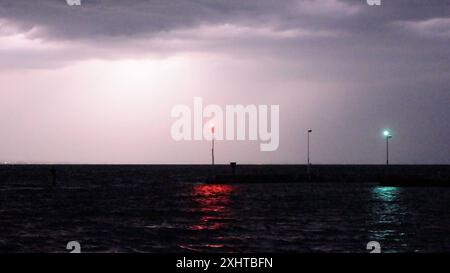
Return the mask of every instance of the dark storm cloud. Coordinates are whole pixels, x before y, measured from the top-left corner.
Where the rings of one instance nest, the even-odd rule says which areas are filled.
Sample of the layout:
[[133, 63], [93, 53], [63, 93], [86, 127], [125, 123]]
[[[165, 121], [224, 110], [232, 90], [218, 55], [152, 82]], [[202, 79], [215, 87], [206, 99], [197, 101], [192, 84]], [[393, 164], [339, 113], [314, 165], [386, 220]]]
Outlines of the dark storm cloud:
[[[63, 43], [71, 53], [55, 50], [42, 55], [40, 51], [25, 52], [24, 56], [35, 55], [33, 66], [39, 65], [39, 56], [54, 63], [89, 57], [106, 58], [117, 58], [139, 54], [168, 54], [185, 51], [219, 51], [245, 55], [276, 54], [278, 58], [286, 57], [291, 58], [299, 52], [306, 52], [312, 59], [319, 55], [324, 57], [341, 59], [370, 58], [379, 59], [379, 54], [407, 54], [403, 48], [408, 44], [408, 51], [415, 54], [419, 47], [445, 53], [450, 31], [450, 0], [413, 1], [409, 0], [383, 1], [382, 7], [369, 7], [364, 0], [286, 0], [282, 1], [266, 0], [170, 0], [162, 1], [126, 0], [84, 0], [81, 7], [69, 7], [64, 0], [43, 0], [39, 1], [17, 0], [0, 0], [0, 36], [6, 32], [23, 32], [30, 39], [39, 39], [45, 41]], [[17, 55], [3, 50], [3, 63]], [[28, 59], [17, 62], [25, 64]]]
[[348, 31], [355, 34], [376, 35], [393, 21], [418, 21], [449, 16], [450, 1], [444, 0], [415, 1], [405, 0], [389, 1], [385, 0], [381, 8], [369, 7], [364, 0], [350, 0], [346, 1], [328, 0], [286, 0], [282, 1], [264, 0], [179, 0], [155, 1], [133, 0], [122, 1], [116, 0], [84, 0], [81, 7], [68, 7], [65, 0], [43, 0], [39, 1], [19, 0], [1, 0], [0, 5], [0, 17], [14, 22], [23, 30], [29, 30], [36, 26], [42, 31], [38, 34], [50, 39], [99, 39], [103, 37], [134, 36], [148, 35], [153, 36], [165, 32], [205, 25], [231, 23], [239, 25], [269, 25], [273, 24], [276, 28], [320, 30]]
[[253, 20], [257, 17], [261, 19], [268, 15], [267, 11], [280, 14], [285, 8], [274, 1], [229, 1], [225, 0], [181, 1], [140, 1], [136, 0], [120, 1], [114, 0], [106, 1], [84, 0], [81, 7], [68, 7], [64, 0], [27, 1], [20, 0], [8, 1], [1, 1], [0, 16], [18, 23], [24, 30], [42, 26], [49, 38], [62, 39], [94, 38], [124, 36], [136, 36], [146, 34], [155, 34], [176, 29], [193, 27], [197, 25], [244, 21]]

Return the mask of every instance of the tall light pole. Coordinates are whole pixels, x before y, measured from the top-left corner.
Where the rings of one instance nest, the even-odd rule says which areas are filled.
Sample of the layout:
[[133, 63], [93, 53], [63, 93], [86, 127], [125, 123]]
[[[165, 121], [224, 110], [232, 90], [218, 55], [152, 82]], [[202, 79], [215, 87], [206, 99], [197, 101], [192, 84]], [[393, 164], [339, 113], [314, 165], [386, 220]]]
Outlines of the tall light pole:
[[390, 165], [389, 164], [389, 139], [393, 138], [392, 137], [391, 132], [390, 134], [389, 130], [384, 130], [383, 134], [386, 140], [386, 166]]
[[312, 131], [310, 128], [307, 132], [307, 173], [310, 174], [310, 164], [311, 166], [310, 159], [310, 135], [312, 132]]
[[215, 125], [213, 124], [211, 124], [212, 140], [212, 147], [211, 151], [212, 161], [212, 166], [214, 170], [215, 160], [214, 150], [215, 146]]
[[212, 140], [211, 147], [211, 182], [215, 183], [216, 178], [215, 171], [215, 134], [215, 126], [216, 125], [212, 124], [211, 125]]

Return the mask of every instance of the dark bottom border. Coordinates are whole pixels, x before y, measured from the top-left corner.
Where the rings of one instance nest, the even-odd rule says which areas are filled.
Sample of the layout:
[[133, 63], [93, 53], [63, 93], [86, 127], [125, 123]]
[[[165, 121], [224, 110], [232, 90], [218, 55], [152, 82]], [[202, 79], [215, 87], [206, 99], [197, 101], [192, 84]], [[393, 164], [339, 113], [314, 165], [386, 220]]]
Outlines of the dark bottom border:
[[[309, 272], [319, 270], [328, 270], [333, 271], [340, 270], [360, 272], [374, 271], [381, 272], [392, 269], [392, 265], [396, 265], [403, 270], [420, 266], [427, 268], [431, 265], [436, 266], [440, 264], [445, 265], [450, 258], [450, 254], [324, 254], [0, 254], [0, 260], [3, 268], [41, 270], [54, 270], [60, 272], [90, 272], [110, 270], [129, 272], [137, 271], [142, 272], [242, 272]], [[197, 262], [195, 268], [189, 266], [189, 261], [209, 260], [209, 267], [205, 270], [205, 263]]]

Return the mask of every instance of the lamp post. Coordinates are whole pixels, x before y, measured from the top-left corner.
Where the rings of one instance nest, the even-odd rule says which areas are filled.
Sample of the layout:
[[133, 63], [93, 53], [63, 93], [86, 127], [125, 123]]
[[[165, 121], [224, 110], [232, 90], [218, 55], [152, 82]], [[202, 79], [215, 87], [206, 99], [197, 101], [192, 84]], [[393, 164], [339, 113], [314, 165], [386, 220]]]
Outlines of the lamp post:
[[384, 130], [383, 134], [386, 140], [386, 166], [390, 165], [389, 164], [389, 139], [393, 138], [392, 137], [391, 132], [390, 134], [389, 130]]
[[215, 145], [215, 125], [213, 124], [211, 124], [212, 140], [212, 147], [211, 151], [212, 161], [213, 172], [214, 171], [215, 159], [214, 151]]
[[307, 132], [307, 172], [309, 176], [310, 172], [310, 164], [311, 166], [310, 159], [310, 135], [312, 132], [312, 131], [310, 128]]
[[210, 182], [215, 183], [216, 179], [215, 170], [215, 133], [215, 125], [213, 124], [210, 125], [212, 135], [211, 144], [211, 175]]

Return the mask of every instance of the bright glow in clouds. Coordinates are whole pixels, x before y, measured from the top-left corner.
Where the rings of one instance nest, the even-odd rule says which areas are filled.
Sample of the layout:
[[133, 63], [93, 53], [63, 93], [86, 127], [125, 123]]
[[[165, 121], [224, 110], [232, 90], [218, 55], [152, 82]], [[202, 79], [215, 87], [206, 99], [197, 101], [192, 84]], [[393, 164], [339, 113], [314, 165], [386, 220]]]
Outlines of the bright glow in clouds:
[[[10, 162], [24, 162], [122, 163], [203, 163], [208, 157], [208, 152], [203, 155], [198, 153], [204, 148], [205, 142], [175, 142], [171, 136], [171, 126], [174, 120], [170, 115], [171, 110], [176, 104], [190, 104], [195, 96], [202, 96], [206, 103], [218, 103], [229, 100], [231, 104], [239, 104], [251, 101], [260, 104], [269, 104], [265, 96], [252, 96], [267, 89], [276, 90], [277, 83], [272, 87], [266, 83], [249, 88], [261, 76], [248, 74], [243, 78], [241, 69], [255, 71], [251, 64], [241, 61], [234, 61], [218, 56], [191, 53], [166, 58], [146, 59], [91, 60], [79, 62], [63, 68], [54, 70], [35, 70], [13, 71], [0, 75], [0, 80], [4, 87], [0, 93], [0, 119], [3, 129], [0, 133], [4, 144], [1, 157]], [[232, 159], [249, 162], [260, 153], [258, 147], [246, 141], [242, 134], [246, 132], [238, 128], [239, 143], [234, 141], [218, 143], [218, 159], [224, 162]], [[278, 135], [279, 127], [272, 128], [276, 134], [276, 140], [269, 130], [270, 124], [266, 121], [264, 132], [259, 136], [263, 146], [273, 150], [279, 147]], [[267, 110], [264, 115], [271, 116]], [[269, 161], [272, 156], [265, 156]]]
[[11, 162], [23, 161], [30, 162], [129, 162], [142, 163], [147, 161], [147, 156], [158, 153], [158, 148], [164, 146], [162, 142], [170, 142], [170, 108], [179, 90], [186, 90], [197, 84], [188, 55], [163, 59], [149, 60], [120, 60], [110, 61], [94, 60], [81, 62], [58, 70], [35, 70], [11, 72], [0, 75], [2, 86], [0, 93], [0, 123], [2, 124], [1, 139], [10, 144], [2, 148], [2, 158], [7, 158]]
[[152, 95], [165, 95], [156, 93], [163, 87], [169, 85], [176, 80], [181, 81], [184, 73], [189, 70], [189, 60], [185, 57], [173, 57], [164, 59], [136, 60], [131, 59], [112, 61], [92, 61], [81, 64], [80, 69], [85, 69], [91, 73], [101, 75], [102, 89], [108, 90], [108, 92], [119, 92], [148, 91], [153, 92]]

